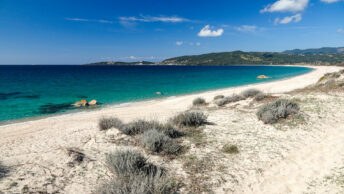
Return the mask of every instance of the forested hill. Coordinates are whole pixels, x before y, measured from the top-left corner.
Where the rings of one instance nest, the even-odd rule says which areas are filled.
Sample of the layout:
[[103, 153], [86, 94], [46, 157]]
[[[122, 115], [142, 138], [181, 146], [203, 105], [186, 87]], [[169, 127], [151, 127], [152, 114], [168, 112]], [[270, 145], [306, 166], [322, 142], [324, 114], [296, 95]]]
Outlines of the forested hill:
[[116, 62], [112, 61], [108, 62], [107, 61], [103, 62], [98, 62], [86, 64], [84, 65], [150, 65], [155, 63], [147, 61], [129, 62]]
[[344, 54], [315, 54], [311, 55], [297, 54], [293, 54], [274, 52], [252, 52], [235, 51], [231, 52], [212, 53], [199, 55], [184, 56], [171, 58], [155, 64], [164, 65], [246, 65], [264, 65], [295, 64], [301, 64], [305, 63], [315, 65], [335, 65], [344, 64]]
[[322, 48], [308, 49], [300, 50], [302, 49], [297, 49], [284, 51], [284, 53], [293, 54], [298, 54], [296, 55], [302, 54], [306, 55], [323, 54], [344, 54], [344, 47], [324, 47]]

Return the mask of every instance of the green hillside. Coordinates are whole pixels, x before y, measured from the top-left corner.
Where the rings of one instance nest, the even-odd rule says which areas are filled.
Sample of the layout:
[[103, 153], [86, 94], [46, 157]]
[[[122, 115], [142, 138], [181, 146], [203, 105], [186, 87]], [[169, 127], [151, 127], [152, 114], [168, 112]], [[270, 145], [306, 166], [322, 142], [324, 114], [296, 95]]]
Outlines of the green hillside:
[[324, 48], [308, 49], [303, 49], [305, 50], [297, 49], [284, 51], [284, 53], [300, 55], [301, 54], [307, 55], [322, 54], [344, 54], [344, 47], [322, 47]]
[[106, 61], [104, 62], [98, 62], [86, 64], [84, 65], [150, 65], [155, 63], [147, 61], [129, 62], [119, 62], [109, 61], [111, 62]]
[[327, 65], [344, 64], [344, 54], [327, 54], [305, 55], [297, 55], [284, 53], [272, 52], [254, 52], [232, 51], [234, 52], [229, 52], [213, 53], [198, 55], [176, 57], [165, 60], [156, 64], [163, 65], [245, 65], [268, 65], [291, 64], [303, 64], [305, 63], [315, 65]]

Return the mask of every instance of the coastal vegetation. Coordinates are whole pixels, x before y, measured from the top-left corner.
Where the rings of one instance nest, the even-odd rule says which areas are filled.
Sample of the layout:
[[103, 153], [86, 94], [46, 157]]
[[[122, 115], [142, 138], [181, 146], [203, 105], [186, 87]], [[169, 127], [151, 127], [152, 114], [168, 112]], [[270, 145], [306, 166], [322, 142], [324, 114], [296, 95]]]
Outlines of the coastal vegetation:
[[241, 95], [237, 94], [233, 94], [232, 96], [225, 97], [217, 101], [216, 102], [217, 105], [219, 106], [223, 106], [229, 103], [236, 102], [240, 101], [245, 99], [246, 98]]
[[225, 144], [222, 149], [223, 152], [231, 154], [235, 154], [239, 153], [239, 150], [237, 146], [236, 145], [226, 144]]
[[254, 97], [259, 94], [262, 93], [260, 90], [252, 88], [253, 89], [248, 89], [242, 92], [242, 96], [245, 98]]
[[0, 179], [1, 179], [6, 176], [9, 171], [8, 168], [3, 165], [1, 161], [0, 162]]
[[175, 142], [169, 137], [163, 133], [156, 130], [157, 129], [152, 128], [152, 129], [145, 132], [144, 133], [141, 138], [141, 142], [144, 147], [153, 152], [160, 153], [160, 152], [164, 152], [164, 154], [176, 154], [183, 148]]
[[284, 118], [284, 119], [291, 115], [293, 115], [298, 113], [300, 109], [297, 103], [291, 100], [283, 99], [279, 99], [275, 101], [270, 103], [265, 104], [258, 109], [257, 113], [257, 117], [265, 123], [268, 124], [272, 124], [277, 122], [281, 119]]
[[196, 111], [185, 111], [187, 112], [180, 113], [172, 118], [171, 121], [173, 123], [177, 126], [182, 128], [185, 127], [198, 127], [203, 125], [206, 124], [207, 120], [207, 116], [204, 113]]
[[224, 98], [226, 96], [222, 95], [218, 95], [213, 98], [214, 100], [218, 100]]
[[118, 151], [108, 154], [106, 158], [106, 165], [113, 175], [109, 181], [99, 186], [96, 193], [103, 194], [110, 194], [143, 193], [147, 194], [166, 193], [168, 194], [175, 193], [177, 189], [177, 185], [175, 181], [167, 175], [166, 170], [162, 168], [151, 163], [148, 163], [146, 158], [139, 152], [134, 150], [118, 150]]
[[100, 131], [101, 130], [105, 130], [109, 129], [113, 127], [118, 128], [122, 128], [123, 124], [122, 121], [117, 118], [112, 117], [108, 118], [103, 117], [103, 118], [100, 119], [98, 123]]
[[199, 106], [206, 105], [206, 102], [204, 98], [201, 98], [199, 97], [193, 100], [193, 106]]

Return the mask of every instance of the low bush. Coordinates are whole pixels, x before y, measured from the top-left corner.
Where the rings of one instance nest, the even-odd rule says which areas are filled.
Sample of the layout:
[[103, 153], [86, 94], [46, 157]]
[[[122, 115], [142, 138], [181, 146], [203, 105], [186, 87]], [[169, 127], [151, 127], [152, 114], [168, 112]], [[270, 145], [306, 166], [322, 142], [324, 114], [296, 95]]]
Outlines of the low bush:
[[131, 122], [127, 124], [123, 127], [122, 127], [121, 131], [126, 134], [129, 135], [133, 135], [140, 134], [146, 131], [151, 129], [160, 127], [161, 124], [159, 122], [153, 121], [147, 121], [139, 119]]
[[259, 90], [255, 89], [248, 89], [242, 92], [242, 96], [245, 98], [253, 97], [260, 93], [263, 93]]
[[149, 150], [153, 152], [157, 152], [158, 153], [163, 152], [166, 154], [174, 154], [178, 153], [181, 149], [181, 146], [176, 143], [169, 137], [163, 133], [158, 131], [154, 129], [147, 131], [142, 135], [141, 139], [141, 143]]
[[235, 95], [235, 94], [229, 97], [226, 97], [216, 102], [217, 105], [219, 106], [223, 106], [229, 103], [236, 102], [240, 101], [245, 99], [246, 98], [241, 95]]
[[206, 103], [205, 99], [199, 97], [193, 100], [193, 106], [201, 106], [206, 104]]
[[290, 115], [295, 114], [299, 112], [299, 108], [298, 104], [290, 100], [284, 99], [280, 99], [273, 102], [265, 104], [258, 109], [257, 115], [258, 119], [262, 120], [265, 124], [269, 124], [276, 123], [279, 119], [283, 118], [287, 118]]
[[129, 150], [119, 150], [115, 152], [106, 155], [106, 162], [107, 166], [111, 172], [118, 175], [119, 176], [125, 176], [128, 174], [137, 174], [145, 170], [143, 170], [147, 165], [147, 160], [140, 152], [128, 149]]
[[117, 118], [105, 118], [105, 117], [100, 119], [98, 125], [101, 131], [102, 130], [106, 130], [112, 128], [112, 127], [119, 128], [119, 129], [123, 127], [123, 125], [122, 121]]
[[158, 129], [158, 131], [163, 133], [171, 138], [176, 138], [180, 137], [184, 135], [183, 132], [180, 131], [175, 128], [172, 123], [167, 123], [165, 124], [160, 126], [160, 128], [155, 128], [157, 131]]
[[224, 95], [218, 95], [214, 97], [214, 101], [215, 100], [223, 99], [224, 97]]
[[175, 124], [176, 126], [181, 127], [197, 127], [203, 125], [207, 122], [207, 117], [204, 113], [195, 111], [185, 111], [187, 112], [180, 113], [171, 119], [171, 122]]
[[169, 123], [165, 124], [162, 124], [156, 121], [150, 121], [140, 120], [136, 120], [125, 125], [120, 129], [124, 134], [131, 135], [141, 134], [148, 130], [155, 129], [163, 133], [172, 138], [176, 138], [181, 136], [183, 135], [182, 132], [178, 131], [173, 125]]
[[147, 163], [147, 159], [138, 152], [131, 150], [121, 150], [123, 151], [118, 151], [108, 154], [106, 158], [106, 164], [110, 170], [116, 177], [97, 188], [96, 193], [103, 194], [150, 194], [175, 193], [178, 189], [176, 182], [168, 176], [165, 169], [159, 167], [149, 163]]
[[239, 150], [237, 146], [235, 145], [234, 145], [227, 144], [223, 146], [222, 151], [226, 153], [234, 154], [239, 153]]
[[254, 98], [256, 101], [261, 101], [268, 97], [268, 95], [264, 93], [261, 92], [261, 93], [256, 94]]
[[102, 185], [97, 189], [96, 193], [101, 194], [176, 194], [178, 190], [178, 186], [175, 181], [171, 178], [167, 176], [160, 176], [157, 174], [151, 174], [147, 175], [142, 173], [138, 175], [132, 175], [124, 179], [114, 179], [105, 184]]
[[9, 169], [2, 165], [1, 161], [0, 163], [0, 179], [1, 179], [6, 176], [9, 171]]

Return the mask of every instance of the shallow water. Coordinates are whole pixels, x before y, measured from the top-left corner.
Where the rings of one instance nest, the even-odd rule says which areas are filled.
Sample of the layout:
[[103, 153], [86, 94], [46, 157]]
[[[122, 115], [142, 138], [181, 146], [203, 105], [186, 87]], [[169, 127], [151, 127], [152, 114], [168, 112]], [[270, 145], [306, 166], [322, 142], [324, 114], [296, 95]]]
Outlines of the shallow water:
[[[69, 105], [78, 100], [83, 99], [91, 100], [96, 99], [104, 105], [109, 104], [116, 104], [128, 102], [170, 96], [243, 85], [280, 79], [303, 74], [311, 71], [311, 69], [302, 67], [272, 66], [94, 66], [60, 65], [32, 66], [26, 65], [16, 65], [14, 66], [0, 66], [0, 121], [6, 121], [55, 114], [74, 110], [76, 109]], [[255, 77], [262, 74], [272, 77], [270, 79], [260, 80]], [[156, 92], [160, 92], [164, 95], [157, 95]]]

